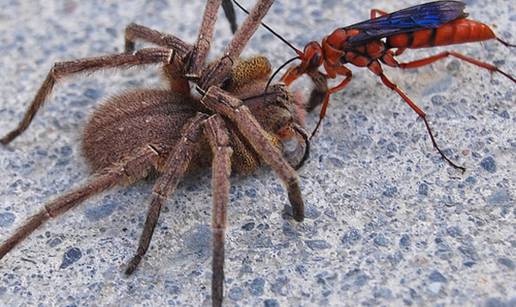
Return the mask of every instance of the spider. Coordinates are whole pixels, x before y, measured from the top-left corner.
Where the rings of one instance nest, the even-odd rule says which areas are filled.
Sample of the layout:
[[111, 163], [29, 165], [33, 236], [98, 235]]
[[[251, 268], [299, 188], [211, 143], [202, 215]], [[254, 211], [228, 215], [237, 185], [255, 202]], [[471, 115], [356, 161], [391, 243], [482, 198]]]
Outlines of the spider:
[[[212, 304], [219, 307], [223, 302], [224, 262], [224, 243], [226, 223], [226, 209], [229, 198], [230, 173], [248, 174], [265, 163], [275, 171], [286, 187], [296, 222], [304, 218], [304, 205], [295, 168], [300, 167], [307, 157], [309, 149], [308, 137], [301, 124], [302, 110], [283, 85], [276, 85], [263, 93], [271, 71], [270, 65], [264, 56], [240, 60], [240, 54], [274, 0], [259, 0], [226, 48], [222, 58], [205, 66], [205, 59], [210, 47], [217, 12], [222, 0], [209, 0], [206, 5], [201, 28], [196, 43], [192, 46], [172, 35], [165, 34], [137, 24], [131, 24], [125, 30], [125, 53], [55, 63], [19, 125], [0, 140], [4, 144], [8, 144], [26, 130], [38, 110], [43, 104], [57, 82], [66, 76], [112, 68], [125, 68], [138, 65], [161, 64], [170, 89], [137, 89], [107, 100], [93, 113], [83, 133], [82, 148], [93, 173], [85, 184], [55, 199], [28, 220], [0, 245], [0, 258], [4, 257], [12, 248], [49, 220], [71, 209], [89, 197], [119, 184], [130, 184], [151, 176], [157, 177], [143, 230], [136, 253], [128, 263], [125, 274], [132, 274], [147, 251], [162, 207], [173, 192], [184, 175], [212, 165], [213, 202], [212, 221], [213, 245], [212, 274]], [[135, 50], [135, 41], [151, 42], [160, 47]], [[191, 80], [202, 97], [191, 94]]]

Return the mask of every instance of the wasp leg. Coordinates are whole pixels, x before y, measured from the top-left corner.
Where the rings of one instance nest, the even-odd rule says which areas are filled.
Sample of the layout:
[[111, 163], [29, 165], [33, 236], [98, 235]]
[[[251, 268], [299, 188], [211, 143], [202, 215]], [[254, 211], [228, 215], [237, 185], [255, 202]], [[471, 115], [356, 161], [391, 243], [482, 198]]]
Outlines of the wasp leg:
[[457, 165], [453, 162], [442, 152], [437, 143], [433, 135], [432, 131], [426, 118], [426, 113], [419, 108], [396, 84], [390, 81], [385, 75], [381, 66], [379, 62], [373, 61], [368, 67], [371, 71], [380, 77], [385, 86], [386, 86], [400, 95], [403, 100], [422, 118], [425, 124], [427, 130], [429, 134], [433, 145], [445, 161], [446, 161], [453, 167], [459, 169], [463, 172], [465, 171], [465, 168]]
[[441, 60], [447, 57], [452, 56], [469, 63], [488, 70], [493, 73], [496, 72], [500, 73], [511, 80], [511, 81], [516, 82], [515, 78], [509, 74], [501, 70], [495, 66], [478, 60], [453, 51], [446, 51], [441, 53], [422, 59], [404, 63], [398, 63], [394, 60], [398, 67], [404, 69], [416, 68], [431, 64], [439, 60]]

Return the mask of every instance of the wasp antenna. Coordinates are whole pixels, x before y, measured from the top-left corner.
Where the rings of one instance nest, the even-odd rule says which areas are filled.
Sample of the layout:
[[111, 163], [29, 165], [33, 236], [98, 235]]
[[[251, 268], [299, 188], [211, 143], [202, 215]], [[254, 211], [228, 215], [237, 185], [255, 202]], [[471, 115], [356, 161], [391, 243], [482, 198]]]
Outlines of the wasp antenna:
[[516, 45], [515, 44], [511, 44], [497, 37], [496, 39], [501, 43], [508, 47], [516, 47]]
[[268, 88], [270, 85], [270, 84], [274, 78], [279, 72], [282, 69], [287, 65], [292, 62], [298, 59], [302, 59], [298, 56], [295, 57], [288, 60], [284, 63], [272, 74], [267, 83], [265, 88], [264, 93], [267, 92]]
[[[303, 54], [303, 52], [301, 51], [276, 32], [273, 29], [263, 22], [261, 22], [261, 25], [267, 29], [269, 31], [275, 36], [278, 38], [284, 43], [294, 50], [298, 55], [298, 56], [302, 56]], [[247, 10], [235, 0], [232, 0], [242, 11], [249, 15], [249, 11]]]

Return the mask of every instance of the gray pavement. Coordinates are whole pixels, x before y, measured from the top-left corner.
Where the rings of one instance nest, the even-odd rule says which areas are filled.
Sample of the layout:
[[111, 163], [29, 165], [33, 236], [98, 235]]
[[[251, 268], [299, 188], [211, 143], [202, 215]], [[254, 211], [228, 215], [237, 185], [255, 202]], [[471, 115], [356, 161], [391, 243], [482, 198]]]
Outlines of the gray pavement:
[[[312, 143], [311, 159], [299, 172], [308, 215], [302, 224], [285, 218], [286, 192], [270, 169], [263, 169], [248, 177], [233, 177], [227, 236], [225, 302], [229, 306], [401, 306], [516, 306], [515, 235], [516, 92], [512, 81], [451, 58], [433, 65], [412, 71], [386, 69], [386, 73], [425, 110], [442, 147], [454, 160], [468, 168], [464, 175], [451, 168], [437, 155], [417, 115], [367, 70], [353, 68], [354, 79], [346, 90], [333, 96], [323, 128]], [[44, 226], [0, 261], [0, 306], [194, 306], [210, 304], [211, 252], [211, 193], [209, 171], [185, 179], [164, 209], [149, 251], [136, 274], [128, 279], [122, 275], [124, 265], [135, 251], [147, 209], [152, 182], [143, 182], [99, 195]], [[129, 22], [137, 22], [194, 42], [199, 25], [204, 1], [73, 1], [43, 1], [1, 0], [0, 11], [0, 135], [15, 127], [53, 62], [122, 51], [124, 28]], [[58, 85], [54, 95], [26, 133], [6, 148], [0, 148], [0, 238], [1, 242], [46, 202], [83, 181], [90, 173], [80, 151], [79, 140], [88, 115], [100, 101], [125, 89], [160, 86], [157, 69], [151, 68], [98, 74], [71, 79]], [[420, 1], [349, 1], [303, 0], [276, 2], [265, 20], [297, 46], [329, 34], [334, 28], [367, 19], [372, 6], [390, 11], [420, 3]], [[428, 50], [408, 50], [401, 60], [416, 59], [445, 50], [455, 50], [495, 64], [514, 75], [516, 65], [515, 52], [494, 41]], [[491, 25], [506, 40], [516, 43], [514, 1], [467, 1], [470, 16]], [[266, 54], [276, 67], [294, 54], [265, 30], [258, 31], [245, 54]], [[212, 55], [218, 55], [230, 37], [229, 25], [221, 18], [217, 25]], [[307, 126], [314, 127], [317, 114], [309, 116]], [[294, 88], [304, 89], [310, 84], [302, 80]], [[243, 1], [248, 8], [254, 1]]]

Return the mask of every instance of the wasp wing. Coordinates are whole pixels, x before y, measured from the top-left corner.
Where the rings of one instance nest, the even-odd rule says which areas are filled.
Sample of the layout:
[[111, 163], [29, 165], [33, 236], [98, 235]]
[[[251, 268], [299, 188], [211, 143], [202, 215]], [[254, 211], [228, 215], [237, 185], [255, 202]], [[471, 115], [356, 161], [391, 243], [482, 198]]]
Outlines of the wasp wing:
[[399, 11], [373, 19], [365, 21], [344, 28], [347, 29], [357, 29], [362, 31], [360, 33], [349, 38], [347, 42], [347, 46], [354, 46], [361, 45], [370, 41], [379, 39], [396, 34], [431, 28], [436, 28], [444, 24], [459, 18], [463, 18], [468, 15], [464, 12], [465, 4], [459, 1], [436, 1], [403, 9]]

